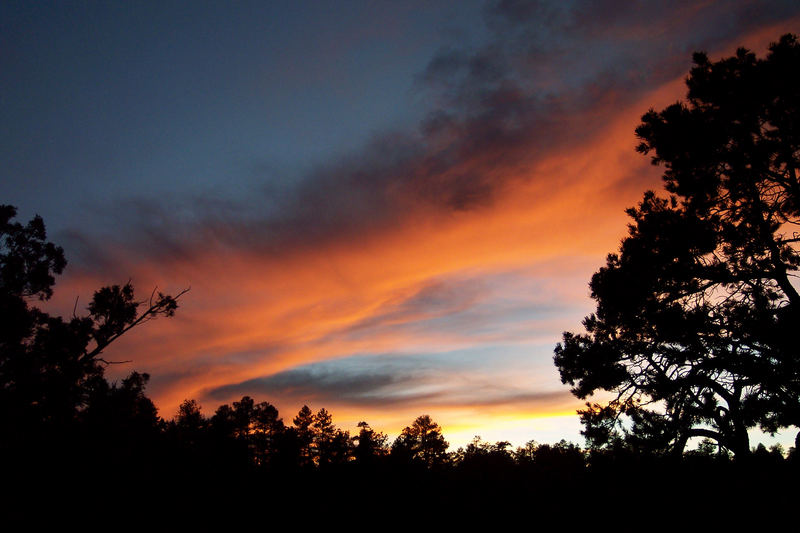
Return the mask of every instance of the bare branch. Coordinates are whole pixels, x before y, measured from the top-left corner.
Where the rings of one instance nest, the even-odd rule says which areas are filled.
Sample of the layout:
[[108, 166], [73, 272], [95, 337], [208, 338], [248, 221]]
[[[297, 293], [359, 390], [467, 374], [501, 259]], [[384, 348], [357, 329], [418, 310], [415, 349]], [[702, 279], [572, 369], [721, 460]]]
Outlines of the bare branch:
[[115, 361], [109, 361], [103, 358], [96, 357], [95, 360], [106, 365], [111, 365], [122, 364], [131, 363], [132, 361], [133, 360]]

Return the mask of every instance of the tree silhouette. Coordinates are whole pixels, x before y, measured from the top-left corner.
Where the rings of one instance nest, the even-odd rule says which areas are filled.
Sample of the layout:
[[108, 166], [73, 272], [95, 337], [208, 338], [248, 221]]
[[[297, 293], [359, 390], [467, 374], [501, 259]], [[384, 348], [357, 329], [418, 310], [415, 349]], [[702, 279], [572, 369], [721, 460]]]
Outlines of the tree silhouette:
[[314, 438], [314, 434], [312, 426], [315, 422], [315, 418], [311, 410], [307, 405], [303, 405], [297, 415], [293, 420], [293, 429], [297, 440], [299, 455], [300, 466], [310, 466], [314, 464], [314, 452], [312, 448]]
[[362, 465], [371, 465], [379, 459], [387, 455], [388, 451], [387, 441], [388, 439], [387, 435], [381, 432], [377, 432], [369, 426], [368, 422], [362, 421], [358, 423], [359, 432], [357, 436], [353, 437], [354, 448], [353, 449], [353, 455], [356, 461]]
[[[243, 396], [239, 401], [233, 402], [232, 406], [227, 404], [219, 406], [210, 421], [210, 427], [213, 439], [219, 449], [223, 449], [222, 454], [227, 453], [238, 456], [237, 462], [261, 466], [271, 466], [276, 461], [283, 438], [285, 427], [277, 409], [267, 402], [256, 403], [250, 396]], [[191, 433], [201, 426], [202, 417], [194, 400], [187, 400], [182, 404], [174, 423], [179, 436]]]
[[495, 475], [507, 472], [515, 465], [514, 459], [508, 448], [512, 445], [506, 441], [497, 442], [493, 444], [483, 441], [479, 436], [475, 436], [472, 441], [465, 448], [459, 448], [455, 454], [455, 460], [461, 471], [474, 472], [480, 475], [494, 474]]
[[597, 312], [584, 319], [586, 334], [565, 333], [553, 357], [564, 382], [571, 385], [573, 393], [583, 399], [600, 390], [614, 393], [606, 404], [595, 403], [580, 412], [588, 441], [597, 447], [622, 440], [633, 447], [681, 453], [690, 437], [707, 437], [738, 456], [750, 453], [747, 430], [758, 425], [768, 431], [800, 424], [800, 360], [795, 333], [800, 325], [800, 296], [791, 278], [800, 263], [795, 228], [800, 222], [800, 53], [796, 36], [784, 35], [763, 60], [742, 48], [734, 56], [715, 62], [698, 52], [688, 79], [688, 100], [645, 114], [636, 132], [641, 142], [637, 151], [652, 155], [653, 164], [665, 166], [666, 198], [647, 191], [639, 206], [626, 211], [633, 220], [618, 253], [609, 255], [605, 266], [593, 275], [590, 285]]
[[321, 408], [314, 417], [314, 421], [312, 425], [313, 431], [313, 446], [315, 463], [322, 468], [346, 463], [349, 459], [350, 455], [350, 437], [348, 432], [340, 430], [333, 424], [331, 415], [326, 409]]
[[433, 468], [445, 465], [448, 460], [447, 448], [449, 445], [442, 435], [440, 426], [434, 422], [429, 415], [420, 415], [412, 425], [404, 428], [400, 436], [394, 441], [391, 451], [393, 456], [405, 462], [422, 464], [428, 468]]
[[178, 413], [174, 419], [174, 423], [180, 430], [190, 434], [194, 434], [202, 431], [205, 427], [207, 422], [201, 412], [201, 408], [197, 401], [193, 399], [186, 399], [179, 407]]
[[89, 424], [96, 428], [99, 421], [129, 424], [129, 428], [153, 426], [156, 420], [155, 408], [142, 392], [149, 376], [133, 373], [118, 387], [109, 385], [104, 378], [104, 367], [113, 362], [101, 358], [103, 350], [132, 328], [159, 316], [173, 316], [179, 296], [174, 297], [153, 291], [148, 301], [136, 301], [131, 283], [102, 288], [95, 293], [89, 305], [87, 316], [74, 316], [68, 321], [48, 314], [31, 305], [35, 300], [44, 301], [52, 297], [55, 278], [66, 266], [63, 250], [48, 241], [43, 220], [37, 216], [25, 226], [12, 220], [17, 212], [13, 206], [1, 205], [0, 210], [0, 320], [0, 416], [5, 426], [0, 443], [0, 449], [12, 457], [15, 452], [35, 456], [37, 447], [63, 439], [61, 449], [69, 449], [68, 442], [78, 433], [78, 426]]
[[284, 423], [280, 417], [278, 411], [274, 406], [267, 402], [260, 402], [254, 406], [251, 424], [251, 439], [252, 440], [256, 463], [260, 465], [268, 465], [276, 460], [278, 443], [285, 429]]
[[164, 422], [158, 415], [155, 404], [143, 393], [150, 375], [133, 372], [118, 384], [109, 384], [104, 380], [100, 380], [90, 390], [85, 408], [79, 414], [79, 421], [85, 434], [83, 445], [91, 452], [85, 460], [107, 469], [113, 465], [128, 468], [135, 466], [140, 469], [151, 470], [155, 466], [153, 460], [160, 446]]

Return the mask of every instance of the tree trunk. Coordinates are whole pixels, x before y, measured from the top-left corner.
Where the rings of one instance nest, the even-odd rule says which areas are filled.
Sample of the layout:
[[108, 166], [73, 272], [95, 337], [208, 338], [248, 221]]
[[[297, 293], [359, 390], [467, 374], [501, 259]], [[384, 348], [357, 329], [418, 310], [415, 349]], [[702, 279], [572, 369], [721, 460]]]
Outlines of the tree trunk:
[[750, 453], [749, 436], [746, 429], [742, 423], [735, 423], [731, 440], [731, 451], [734, 453], [735, 457], [740, 459], [748, 457]]

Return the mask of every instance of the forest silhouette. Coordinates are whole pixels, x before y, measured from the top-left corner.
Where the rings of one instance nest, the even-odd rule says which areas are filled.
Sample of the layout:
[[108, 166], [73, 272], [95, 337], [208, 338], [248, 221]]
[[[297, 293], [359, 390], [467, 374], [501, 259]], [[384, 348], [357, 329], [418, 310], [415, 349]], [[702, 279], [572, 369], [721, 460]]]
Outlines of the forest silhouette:
[[797, 449], [751, 447], [747, 432], [755, 427], [770, 433], [800, 426], [800, 357], [793, 333], [800, 322], [800, 302], [793, 274], [800, 265], [795, 228], [800, 222], [800, 46], [794, 36], [784, 35], [762, 60], [744, 49], [718, 63], [695, 53], [687, 101], [645, 115], [636, 133], [642, 142], [639, 149], [665, 168], [665, 197], [648, 191], [640, 205], [630, 209], [629, 236], [590, 281], [597, 311], [584, 320], [585, 333], [567, 333], [555, 349], [555, 362], [563, 379], [581, 399], [603, 390], [614, 394], [607, 404], [589, 402], [580, 414], [588, 447], [562, 441], [553, 445], [531, 442], [515, 449], [507, 442], [488, 443], [477, 437], [468, 445], [451, 452], [439, 424], [423, 413], [393, 441], [363, 420], [353, 434], [336, 426], [328, 410], [303, 407], [286, 421], [272, 404], [246, 396], [205, 415], [196, 399], [185, 400], [172, 420], [163, 419], [144, 391], [150, 376], [134, 371], [116, 384], [106, 380], [105, 368], [121, 362], [104, 359], [104, 350], [121, 336], [151, 320], [173, 316], [185, 291], [173, 296], [156, 291], [138, 301], [131, 283], [97, 289], [85, 315], [54, 317], [35, 306], [51, 297], [56, 278], [67, 266], [63, 250], [47, 240], [44, 222], [38, 215], [26, 224], [15, 222], [16, 208], [0, 205], [0, 415], [2, 419], [0, 466], [6, 487], [45, 499], [141, 502], [144, 493], [167, 495], [182, 501], [225, 494], [227, 505], [240, 505], [258, 498], [284, 503], [301, 495], [382, 508], [417, 502], [510, 509], [514, 506], [563, 502], [582, 487], [625, 487], [645, 478], [652, 497], [670, 495], [710, 507], [715, 504], [786, 505], [794, 501], [800, 459]]

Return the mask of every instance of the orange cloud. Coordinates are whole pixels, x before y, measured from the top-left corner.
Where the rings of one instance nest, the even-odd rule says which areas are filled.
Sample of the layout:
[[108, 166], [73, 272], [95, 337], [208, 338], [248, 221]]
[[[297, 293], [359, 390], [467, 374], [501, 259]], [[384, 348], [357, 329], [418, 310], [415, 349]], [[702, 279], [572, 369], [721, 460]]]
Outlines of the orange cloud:
[[[544, 294], [530, 294], [530, 298], [545, 304], [565, 305], [563, 287], [584, 288], [592, 269], [620, 238], [624, 227], [623, 209], [636, 201], [644, 187], [657, 185], [657, 176], [633, 150], [632, 130], [646, 102], [665, 101], [681, 87], [679, 79], [622, 110], [591, 110], [606, 116], [609, 124], [581, 146], [564, 147], [542, 159], [527, 162], [526, 175], [504, 178], [509, 183], [487, 208], [443, 213], [419, 208], [397, 226], [375, 230], [365, 227], [361, 238], [349, 242], [335, 241], [279, 254], [211, 246], [190, 251], [188, 256], [144, 263], [120, 253], [139, 289], [146, 289], [158, 283], [175, 289], [192, 285], [175, 318], [154, 322], [122, 339], [110, 352], [108, 357], [135, 358], [135, 367], [157, 376], [171, 376], [169, 387], [161, 388], [155, 383], [151, 394], [167, 414], [184, 398], [195, 396], [203, 389], [279, 372], [295, 366], [356, 353], [378, 353], [396, 350], [441, 350], [476, 340], [459, 338], [458, 334], [415, 331], [411, 338], [401, 329], [386, 326], [429, 319], [438, 312], [448, 315], [455, 309], [414, 310], [393, 319], [395, 323], [376, 327], [370, 336], [347, 336], [342, 333], [371, 320], [394, 302], [402, 302], [435, 280], [468, 279], [526, 270], [524, 276], [552, 280], [553, 270], [570, 273]], [[69, 276], [59, 285], [59, 295], [85, 294], [100, 280]], [[585, 300], [585, 289], [572, 291], [572, 299]], [[517, 172], [519, 168], [496, 168], [494, 173]]]

